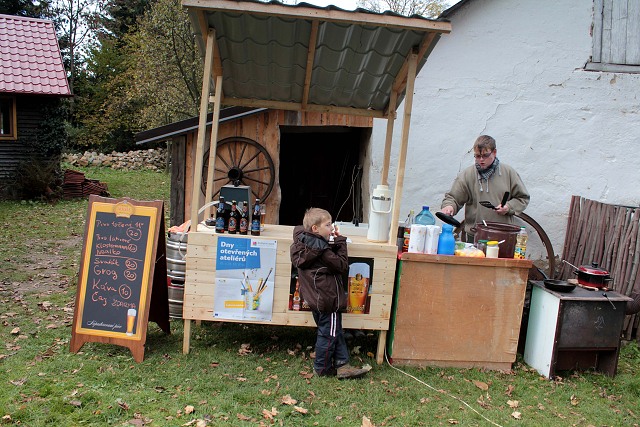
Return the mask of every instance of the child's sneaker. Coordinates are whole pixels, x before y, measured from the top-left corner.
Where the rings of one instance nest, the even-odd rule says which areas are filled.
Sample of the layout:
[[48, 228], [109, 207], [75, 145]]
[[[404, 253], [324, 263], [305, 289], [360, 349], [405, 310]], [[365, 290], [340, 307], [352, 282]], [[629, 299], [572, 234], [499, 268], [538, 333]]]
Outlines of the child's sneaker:
[[332, 367], [328, 369], [324, 371], [326, 372], [321, 373], [314, 368], [313, 372], [314, 374], [314, 376], [321, 377], [331, 377], [336, 376], [337, 373], [335, 368]]
[[337, 379], [352, 379], [361, 378], [370, 370], [363, 368], [358, 368], [354, 367], [349, 364], [347, 364], [337, 368]]

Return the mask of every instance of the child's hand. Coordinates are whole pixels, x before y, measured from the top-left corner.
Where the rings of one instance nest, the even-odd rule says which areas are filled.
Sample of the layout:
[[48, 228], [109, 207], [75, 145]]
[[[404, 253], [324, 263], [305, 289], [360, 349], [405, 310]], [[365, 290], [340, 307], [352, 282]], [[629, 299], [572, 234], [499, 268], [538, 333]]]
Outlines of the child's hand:
[[333, 228], [332, 235], [338, 237], [336, 236], [341, 236], [338, 225], [334, 223], [333, 226]]

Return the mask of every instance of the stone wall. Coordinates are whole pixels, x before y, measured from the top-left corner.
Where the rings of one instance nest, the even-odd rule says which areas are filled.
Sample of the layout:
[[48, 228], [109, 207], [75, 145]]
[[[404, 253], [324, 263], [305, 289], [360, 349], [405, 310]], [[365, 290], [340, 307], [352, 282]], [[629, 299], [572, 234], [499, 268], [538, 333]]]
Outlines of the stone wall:
[[167, 165], [167, 150], [161, 148], [157, 149], [151, 149], [130, 151], [125, 153], [113, 152], [107, 154], [88, 151], [82, 154], [74, 154], [72, 153], [63, 155], [63, 161], [68, 163], [73, 166], [86, 166], [109, 167], [113, 169], [124, 170], [135, 170], [139, 169], [160, 170], [164, 170]]

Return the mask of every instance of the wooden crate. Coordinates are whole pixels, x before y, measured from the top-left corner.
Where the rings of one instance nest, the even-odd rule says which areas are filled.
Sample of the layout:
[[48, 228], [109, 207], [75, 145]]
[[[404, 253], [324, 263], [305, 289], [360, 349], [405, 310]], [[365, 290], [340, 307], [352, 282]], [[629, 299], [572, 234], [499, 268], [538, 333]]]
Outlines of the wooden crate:
[[415, 254], [403, 254], [401, 262], [396, 311], [390, 353], [395, 364], [452, 367], [482, 367], [490, 369], [508, 370], [515, 361], [528, 272], [533, 262], [526, 260], [473, 258], [437, 255]]
[[[189, 350], [190, 321], [216, 321], [316, 327], [311, 312], [289, 310], [289, 301], [291, 272], [290, 247], [293, 241], [293, 226], [269, 225], [260, 237], [223, 234], [224, 237], [252, 238], [277, 240], [276, 266], [274, 280], [275, 285], [272, 318], [270, 322], [241, 320], [217, 319], [213, 317], [216, 271], [215, 261], [218, 235], [200, 224], [197, 232], [189, 232], [186, 262], [186, 276], [184, 289], [183, 318], [185, 322], [185, 333], [183, 350], [186, 354]], [[348, 246], [349, 257], [373, 258], [374, 264], [370, 306], [369, 314], [343, 314], [343, 326], [347, 329], [364, 329], [381, 331], [379, 336], [377, 362], [382, 363], [384, 346], [391, 316], [397, 254], [397, 247], [393, 244], [368, 242], [364, 236], [353, 236]]]

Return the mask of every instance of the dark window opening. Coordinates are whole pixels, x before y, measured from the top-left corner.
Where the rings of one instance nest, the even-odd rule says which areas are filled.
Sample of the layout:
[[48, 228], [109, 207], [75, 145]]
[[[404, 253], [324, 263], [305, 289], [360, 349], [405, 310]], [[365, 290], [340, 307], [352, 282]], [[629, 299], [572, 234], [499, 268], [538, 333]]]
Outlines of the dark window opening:
[[0, 139], [16, 139], [16, 112], [15, 99], [12, 97], [0, 97]]
[[361, 189], [362, 167], [360, 162], [363, 142], [363, 130], [358, 128], [334, 127], [313, 128], [297, 127], [281, 128], [279, 181], [281, 192], [281, 203], [279, 213], [279, 225], [301, 225], [305, 210], [312, 206], [325, 209], [330, 212], [334, 221], [352, 222], [354, 219], [362, 223], [362, 194]]

